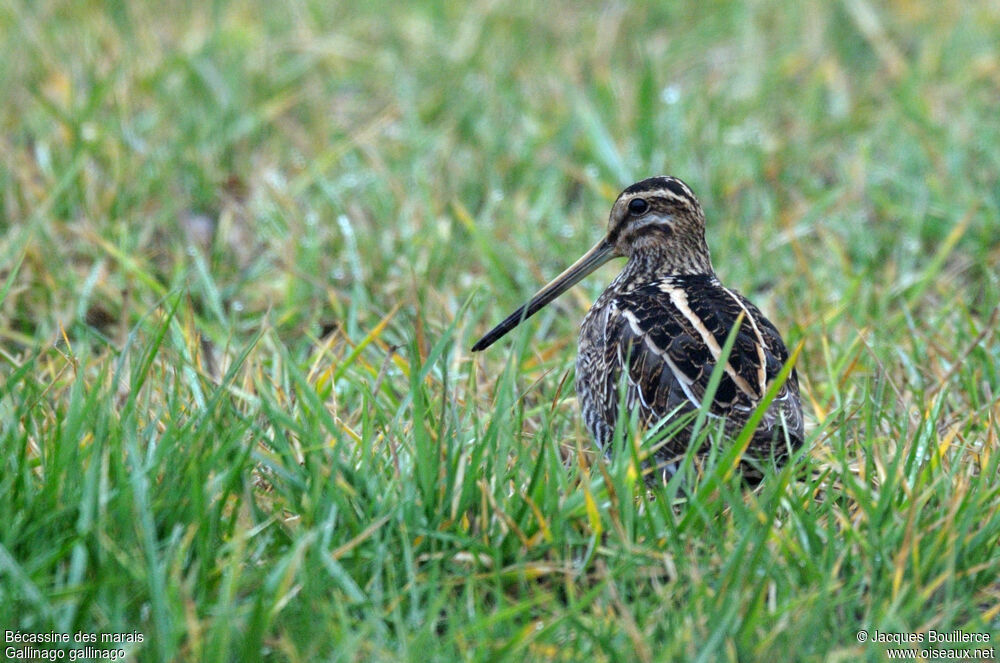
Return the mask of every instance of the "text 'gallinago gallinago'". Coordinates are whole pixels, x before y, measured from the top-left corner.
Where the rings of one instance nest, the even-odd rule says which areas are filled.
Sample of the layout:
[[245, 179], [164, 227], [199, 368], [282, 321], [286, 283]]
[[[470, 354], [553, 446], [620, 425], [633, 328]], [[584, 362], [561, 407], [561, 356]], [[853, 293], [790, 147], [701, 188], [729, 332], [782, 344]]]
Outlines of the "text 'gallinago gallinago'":
[[[585, 423], [602, 449], [609, 448], [620, 407], [620, 387], [626, 389], [625, 404], [644, 426], [651, 426], [671, 415], [697, 410], [730, 331], [742, 313], [742, 321], [709, 412], [725, 421], [725, 433], [735, 436], [742, 428], [789, 357], [779, 331], [749, 300], [722, 285], [714, 273], [705, 239], [705, 216], [692, 191], [678, 178], [663, 176], [643, 180], [623, 190], [612, 207], [606, 237], [474, 345], [473, 352], [485, 349], [601, 265], [616, 257], [628, 257], [626, 267], [596, 301], [581, 325], [575, 387]], [[797, 378], [793, 369], [762, 418], [746, 450], [749, 457], [782, 459], [803, 442], [803, 421]], [[656, 454], [668, 475], [690, 442], [690, 427], [671, 438]]]

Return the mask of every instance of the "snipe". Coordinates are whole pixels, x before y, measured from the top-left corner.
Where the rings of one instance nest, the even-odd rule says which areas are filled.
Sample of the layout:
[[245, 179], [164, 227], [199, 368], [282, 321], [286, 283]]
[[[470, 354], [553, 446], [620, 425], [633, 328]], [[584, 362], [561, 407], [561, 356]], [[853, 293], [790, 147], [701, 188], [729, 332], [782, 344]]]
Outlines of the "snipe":
[[[612, 207], [605, 238], [477, 342], [471, 350], [482, 351], [607, 261], [619, 257], [629, 258], [624, 269], [596, 301], [581, 325], [576, 375], [577, 394], [585, 423], [601, 448], [609, 448], [620, 407], [620, 388], [625, 388], [625, 405], [645, 427], [698, 408], [730, 330], [742, 314], [742, 321], [709, 412], [724, 421], [727, 435], [738, 434], [789, 357], [786, 347], [776, 327], [748, 299], [721, 284], [713, 270], [705, 237], [705, 219], [702, 207], [686, 184], [674, 177], [662, 176], [643, 180], [623, 190]], [[749, 458], [782, 460], [803, 443], [803, 421], [797, 376], [793, 370], [762, 418], [746, 451]], [[661, 447], [655, 457], [666, 475], [671, 475], [690, 442], [690, 425]]]

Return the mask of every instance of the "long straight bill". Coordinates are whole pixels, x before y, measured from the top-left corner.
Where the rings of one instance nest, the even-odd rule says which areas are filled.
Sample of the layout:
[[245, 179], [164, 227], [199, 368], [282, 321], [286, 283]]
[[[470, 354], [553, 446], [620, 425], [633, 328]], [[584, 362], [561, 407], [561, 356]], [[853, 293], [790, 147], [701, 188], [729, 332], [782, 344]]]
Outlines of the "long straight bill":
[[529, 302], [515, 311], [479, 340], [472, 348], [474, 352], [484, 350], [509, 332], [523, 321], [531, 316], [606, 262], [614, 257], [614, 247], [604, 238], [583, 256], [534, 295]]

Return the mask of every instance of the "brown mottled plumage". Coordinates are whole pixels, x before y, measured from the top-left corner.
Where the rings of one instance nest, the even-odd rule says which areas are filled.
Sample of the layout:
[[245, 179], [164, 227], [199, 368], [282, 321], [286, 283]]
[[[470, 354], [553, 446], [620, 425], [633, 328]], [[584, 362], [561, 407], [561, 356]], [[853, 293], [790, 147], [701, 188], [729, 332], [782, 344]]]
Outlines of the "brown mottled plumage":
[[[724, 428], [730, 436], [739, 432], [789, 356], [778, 330], [744, 296], [721, 285], [714, 272], [705, 238], [705, 216], [691, 190], [678, 178], [663, 176], [643, 180], [625, 189], [613, 205], [606, 235], [596, 246], [475, 344], [472, 351], [483, 350], [602, 264], [616, 257], [629, 258], [624, 269], [592, 306], [581, 327], [577, 365], [577, 391], [584, 421], [598, 443], [607, 450], [617, 421], [622, 386], [627, 409], [647, 428], [674, 414], [695, 411], [702, 401], [708, 381], [728, 334], [742, 313], [743, 318], [709, 413], [725, 420]], [[804, 441], [803, 422], [796, 372], [792, 372], [760, 422], [747, 450], [750, 457], [782, 459]], [[690, 426], [670, 439], [657, 453], [657, 460], [669, 475], [690, 442]]]

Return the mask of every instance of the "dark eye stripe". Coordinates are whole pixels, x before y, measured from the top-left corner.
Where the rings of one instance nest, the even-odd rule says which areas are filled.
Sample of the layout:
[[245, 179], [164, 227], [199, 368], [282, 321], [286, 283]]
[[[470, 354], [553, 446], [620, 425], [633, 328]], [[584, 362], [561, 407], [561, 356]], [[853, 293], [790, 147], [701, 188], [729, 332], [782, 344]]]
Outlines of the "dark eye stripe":
[[638, 236], [657, 233], [666, 237], [671, 237], [674, 233], [673, 228], [667, 223], [650, 223], [639, 228], [635, 231], [635, 235]]

